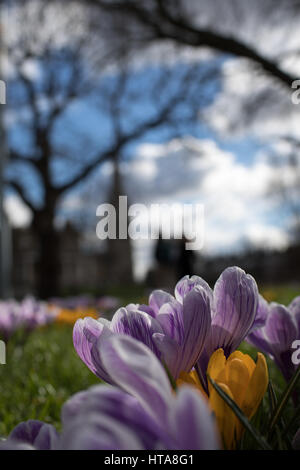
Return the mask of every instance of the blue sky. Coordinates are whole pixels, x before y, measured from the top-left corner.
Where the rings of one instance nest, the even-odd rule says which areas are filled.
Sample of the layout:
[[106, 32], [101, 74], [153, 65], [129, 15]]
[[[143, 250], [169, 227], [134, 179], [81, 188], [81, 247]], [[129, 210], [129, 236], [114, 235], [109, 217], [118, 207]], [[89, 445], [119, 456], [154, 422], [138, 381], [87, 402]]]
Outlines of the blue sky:
[[[206, 110], [213, 107], [224, 91], [224, 84], [221, 78], [221, 73], [228, 60], [224, 57], [203, 62], [198, 72], [200, 77], [211, 68], [212, 78], [194, 89], [194, 95], [199, 101], [199, 110], [204, 118], [181, 127], [180, 134], [188, 145], [197, 146], [192, 159], [178, 143], [174, 152], [174, 133], [165, 126], [150, 131], [127, 145], [123, 152], [125, 186], [132, 197], [148, 203], [160, 196], [163, 200], [198, 201], [205, 203], [208, 208], [207, 218], [208, 238], [213, 241], [208, 244], [208, 252], [235, 251], [247, 240], [256, 244], [267, 244], [271, 237], [276, 246], [284, 246], [286, 241], [284, 237], [285, 213], [266, 198], [262, 190], [263, 184], [267, 187], [270, 169], [262, 156], [269, 144], [254, 133], [221, 135], [206, 119]], [[55, 180], [59, 185], [75, 174], [82, 161], [86, 162], [100, 150], [109, 146], [111, 142], [111, 123], [103, 109], [97, 104], [97, 92], [88, 96], [74, 102], [66, 113], [57, 121], [53, 134], [53, 143], [57, 146], [65, 145], [71, 156], [77, 160], [70, 163], [60, 157], [55, 159], [52, 169]], [[132, 123], [153, 116], [156, 106], [152, 94], [161, 70], [155, 66], [133, 72], [129, 80], [129, 99], [124, 101], [121, 121], [124, 129], [130, 130]], [[60, 218], [81, 208], [80, 191], [93, 181], [106, 188], [110, 173], [106, 168], [96, 170], [92, 177], [69, 192], [60, 210]], [[26, 108], [19, 107], [16, 112], [10, 114], [7, 121], [13, 123], [8, 134], [16, 149], [25, 153], [30, 150], [30, 139], [17, 120], [26, 115]], [[21, 179], [35, 203], [39, 204], [43, 197], [43, 192], [37, 175], [24, 165], [21, 169]], [[176, 90], [178, 77], [195, 64], [178, 64], [168, 70], [171, 78], [165, 87], [166, 93], [170, 94]], [[105, 78], [99, 85], [102, 91], [102, 107], [107, 94], [113, 90], [117, 79], [112, 75]], [[245, 188], [230, 184], [231, 175], [244, 178]], [[107, 196], [99, 191], [98, 198], [92, 205], [91, 212]], [[138, 168], [151, 168], [155, 176], [152, 180]], [[182, 164], [177, 162], [186, 158], [185, 176], [181, 179]], [[20, 166], [11, 166], [7, 172], [14, 174]], [[169, 186], [169, 193], [162, 191], [167, 177]], [[204, 161], [210, 165], [208, 169], [199, 168]], [[225, 241], [218, 237], [221, 225]], [[226, 201], [227, 206], [222, 214], [222, 200]], [[223, 163], [227, 179], [222, 178], [222, 167]], [[263, 174], [263, 179], [257, 187], [255, 182]], [[181, 106], [180, 113], [186, 113], [187, 106]], [[201, 186], [197, 181], [197, 170], [201, 179]], [[47, 113], [47, 104], [41, 101]], [[252, 186], [247, 190], [248, 179]], [[37, 73], [37, 84], [41, 76]], [[145, 147], [148, 153], [145, 159]], [[214, 191], [214, 180], [217, 186]]]

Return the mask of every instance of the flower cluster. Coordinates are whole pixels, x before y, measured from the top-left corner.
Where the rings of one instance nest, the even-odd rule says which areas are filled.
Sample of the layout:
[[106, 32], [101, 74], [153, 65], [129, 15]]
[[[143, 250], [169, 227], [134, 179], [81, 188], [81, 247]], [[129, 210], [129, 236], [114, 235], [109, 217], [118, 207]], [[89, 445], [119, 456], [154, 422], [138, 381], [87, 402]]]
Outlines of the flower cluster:
[[111, 338], [101, 344], [100, 353], [107, 368], [111, 370], [116, 387], [100, 385], [72, 396], [64, 405], [62, 411], [62, 431], [59, 435], [54, 427], [48, 424], [33, 420], [19, 424], [11, 433], [7, 440], [0, 444], [0, 449], [74, 449], [85, 450], [116, 449], [120, 450], [145, 449], [218, 449], [220, 444], [215, 423], [204, 400], [198, 392], [189, 387], [182, 387], [178, 394], [173, 393], [166, 373], [158, 360], [150, 350], [140, 342], [132, 338], [119, 335]]
[[174, 296], [158, 289], [150, 295], [148, 305], [130, 304], [118, 310], [113, 317], [111, 322], [104, 319], [94, 320], [88, 317], [75, 323], [73, 334], [74, 345], [78, 354], [90, 369], [100, 378], [109, 383], [113, 384], [113, 380], [106, 368], [98, 351], [98, 344], [109, 336], [123, 334], [128, 335], [142, 342], [151, 349], [156, 356], [164, 363], [175, 381], [183, 371], [189, 373], [194, 366], [200, 375], [203, 386], [207, 390], [206, 374], [209, 358], [215, 350], [222, 348], [226, 357], [236, 350], [252, 328], [256, 318], [258, 302], [258, 292], [255, 280], [239, 268], [233, 267], [225, 270], [217, 281], [213, 291], [203, 279], [197, 276], [186, 276], [176, 284]]
[[86, 308], [79, 308], [73, 309], [59, 308], [55, 319], [56, 323], [65, 324], [71, 324], [71, 325], [75, 324], [77, 320], [87, 317], [98, 319], [99, 315], [99, 313], [96, 308], [88, 307]]
[[107, 314], [119, 306], [119, 301], [116, 297], [104, 296], [96, 299], [91, 296], [86, 295], [84, 296], [62, 298], [52, 298], [49, 303], [49, 307], [54, 309], [57, 313], [55, 321], [62, 324], [70, 324], [72, 325], [79, 319], [87, 317], [98, 319], [102, 312]]
[[0, 339], [7, 341], [17, 330], [22, 329], [27, 331], [31, 331], [36, 328], [47, 324], [53, 322], [56, 316], [57, 312], [55, 309], [50, 309], [46, 303], [40, 302], [31, 297], [27, 297], [22, 302], [16, 302], [15, 300], [1, 301], [0, 304]]
[[292, 345], [295, 340], [300, 340], [300, 296], [296, 297], [287, 308], [286, 306], [273, 302], [269, 304], [264, 298], [260, 296], [259, 301], [258, 313], [259, 321], [254, 327], [247, 337], [247, 341], [271, 357], [274, 361], [282, 373], [285, 379], [289, 382], [297, 367], [292, 361], [292, 354], [293, 352]]
[[[73, 330], [73, 342], [78, 355], [93, 373], [107, 383], [76, 394], [65, 403], [62, 410], [62, 431], [59, 435], [51, 425], [32, 420], [18, 425], [0, 446], [4, 449], [134, 449], [203, 449], [238, 448], [246, 427], [252, 429], [250, 421], [256, 413], [266, 392], [269, 380], [267, 364], [263, 354], [258, 353], [256, 362], [248, 355], [236, 350], [246, 338], [273, 358], [288, 379], [294, 371], [291, 364], [291, 342], [300, 336], [299, 297], [288, 308], [275, 304], [269, 305], [259, 294], [255, 280], [240, 268], [232, 267], [222, 272], [213, 289], [199, 276], [186, 276], [176, 284], [174, 295], [159, 289], [151, 293], [148, 304], [130, 304], [117, 310], [111, 320], [88, 317], [78, 319]], [[263, 448], [269, 448], [265, 439], [252, 432]], [[270, 437], [278, 419], [279, 415], [271, 419]], [[299, 446], [299, 431], [290, 445]]]
[[[222, 349], [218, 349], [212, 355], [209, 361], [207, 371], [207, 375], [217, 383], [221, 388], [240, 408], [248, 419], [252, 418], [256, 412], [267, 389], [268, 383], [268, 373], [266, 361], [263, 355], [259, 353], [256, 364], [251, 357], [239, 351], [233, 352], [227, 360]], [[242, 436], [244, 430], [241, 424], [232, 411], [216, 391], [209, 382], [207, 396], [209, 404], [215, 415], [222, 438], [227, 448], [235, 448]], [[189, 374], [182, 374], [176, 383], [180, 384], [188, 383], [192, 385], [204, 394], [205, 394], [200, 381], [194, 370]]]
[[103, 296], [98, 298], [88, 295], [80, 295], [82, 296], [67, 297], [63, 298], [57, 297], [49, 299], [49, 303], [54, 305], [59, 308], [69, 310], [90, 309], [88, 308], [98, 309], [102, 311], [110, 311], [114, 310], [119, 307], [120, 301], [117, 297], [111, 296]]

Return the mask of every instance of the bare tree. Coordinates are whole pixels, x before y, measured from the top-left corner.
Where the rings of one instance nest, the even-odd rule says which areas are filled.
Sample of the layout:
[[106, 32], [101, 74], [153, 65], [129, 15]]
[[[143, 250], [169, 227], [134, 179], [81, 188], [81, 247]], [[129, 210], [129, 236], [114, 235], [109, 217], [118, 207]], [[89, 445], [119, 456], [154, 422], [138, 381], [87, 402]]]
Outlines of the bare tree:
[[[156, 41], [172, 41], [178, 44], [190, 46], [194, 48], [209, 48], [221, 53], [249, 59], [257, 70], [267, 74], [278, 80], [285, 86], [290, 87], [295, 77], [281, 66], [283, 57], [264, 53], [259, 38], [259, 27], [266, 28], [274, 23], [278, 26], [278, 21], [287, 23], [286, 34], [289, 30], [288, 27], [289, 21], [294, 20], [300, 14], [299, 3], [292, 0], [284, 0], [252, 2], [231, 0], [226, 2], [218, 0], [201, 1], [189, 0], [88, 0], [93, 4], [98, 6], [102, 13], [108, 12], [115, 15], [115, 23], [119, 26], [130, 45], [134, 48]], [[285, 55], [294, 54], [299, 55], [299, 50], [288, 50]], [[249, 40], [242, 39], [248, 27], [249, 31]], [[252, 28], [249, 29], [249, 16], [252, 21]]]
[[284, 136], [286, 137], [281, 139], [281, 144], [284, 145], [285, 151], [281, 152], [275, 149], [271, 156], [275, 171], [275, 174], [270, 184], [268, 191], [269, 195], [276, 201], [282, 212], [289, 221], [288, 229], [292, 244], [299, 245], [300, 239], [300, 165], [299, 150], [300, 146], [299, 141], [289, 136]]
[[[179, 67], [162, 63], [161, 67], [150, 66], [145, 70], [133, 64], [125, 48], [116, 50], [114, 41], [97, 34], [91, 26], [95, 13], [93, 9], [80, 7], [73, 1], [66, 6], [56, 2], [46, 4], [40, 1], [28, 0], [9, 13], [15, 21], [6, 40], [10, 66], [7, 127], [10, 163], [6, 173], [7, 184], [17, 193], [31, 210], [33, 215], [32, 227], [37, 240], [39, 257], [37, 264], [38, 294], [44, 298], [58, 293], [60, 264], [59, 253], [59, 236], [54, 223], [58, 207], [65, 196], [71, 191], [79, 191], [78, 187], [107, 161], [113, 161], [116, 172], [121, 158], [130, 158], [130, 144], [139, 140], [147, 133], [159, 128], [171, 136], [178, 135], [185, 132], [187, 123], [196, 123], [199, 110], [209, 98], [201, 90], [201, 85], [217, 78], [217, 67], [213, 60], [206, 65], [195, 63], [186, 63]], [[52, 27], [54, 18], [57, 23]]]

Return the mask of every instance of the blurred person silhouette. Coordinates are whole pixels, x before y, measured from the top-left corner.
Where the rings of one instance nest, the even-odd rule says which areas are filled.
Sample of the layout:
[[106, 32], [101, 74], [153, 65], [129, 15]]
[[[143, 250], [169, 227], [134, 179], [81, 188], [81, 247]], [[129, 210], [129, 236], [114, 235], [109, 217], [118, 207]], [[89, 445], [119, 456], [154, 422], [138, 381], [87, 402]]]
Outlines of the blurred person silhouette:
[[176, 266], [176, 274], [178, 279], [180, 279], [186, 275], [192, 275], [194, 272], [195, 258], [195, 254], [193, 250], [186, 250], [186, 244], [188, 241], [184, 235], [183, 238], [178, 241], [178, 252]]
[[154, 257], [156, 262], [156, 266], [154, 276], [154, 283], [158, 286], [168, 288], [172, 286], [176, 280], [176, 270], [178, 255], [178, 249], [177, 244], [174, 239], [164, 239], [161, 233], [160, 233], [158, 238], [156, 244], [154, 252]]

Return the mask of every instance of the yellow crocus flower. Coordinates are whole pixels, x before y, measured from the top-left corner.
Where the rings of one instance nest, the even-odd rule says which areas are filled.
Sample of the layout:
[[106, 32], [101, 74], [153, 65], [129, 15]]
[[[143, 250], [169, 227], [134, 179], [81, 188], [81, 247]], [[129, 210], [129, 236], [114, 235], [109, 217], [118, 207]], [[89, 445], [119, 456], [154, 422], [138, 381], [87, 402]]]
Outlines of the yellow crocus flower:
[[[222, 349], [218, 349], [212, 355], [208, 363], [207, 373], [220, 387], [229, 397], [233, 399], [248, 419], [252, 418], [257, 410], [267, 389], [268, 383], [268, 371], [265, 357], [259, 352], [256, 364], [250, 356], [239, 351], [234, 351], [227, 360]], [[209, 405], [216, 417], [217, 423], [226, 448], [230, 449], [235, 447], [237, 442], [241, 439], [243, 431], [243, 426], [230, 408], [220, 396], [210, 383], [208, 385], [208, 396], [204, 391], [196, 372], [192, 371], [190, 374], [182, 373], [177, 382], [177, 386], [187, 382], [198, 389], [207, 397]]]

